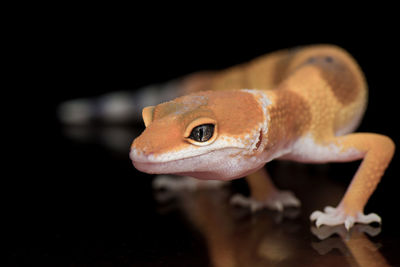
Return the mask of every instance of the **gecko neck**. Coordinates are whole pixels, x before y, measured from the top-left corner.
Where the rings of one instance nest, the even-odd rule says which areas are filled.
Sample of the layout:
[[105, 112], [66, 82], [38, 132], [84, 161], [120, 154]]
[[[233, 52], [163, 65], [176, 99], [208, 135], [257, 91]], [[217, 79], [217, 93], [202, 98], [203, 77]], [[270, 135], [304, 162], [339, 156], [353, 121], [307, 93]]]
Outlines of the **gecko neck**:
[[296, 93], [288, 89], [281, 88], [283, 89], [267, 90], [261, 92], [271, 101], [266, 110], [268, 130], [265, 133], [265, 142], [263, 150], [268, 153], [268, 161], [281, 156], [289, 152], [291, 144], [300, 137], [301, 137], [308, 128], [311, 119], [308, 107], [305, 101]]

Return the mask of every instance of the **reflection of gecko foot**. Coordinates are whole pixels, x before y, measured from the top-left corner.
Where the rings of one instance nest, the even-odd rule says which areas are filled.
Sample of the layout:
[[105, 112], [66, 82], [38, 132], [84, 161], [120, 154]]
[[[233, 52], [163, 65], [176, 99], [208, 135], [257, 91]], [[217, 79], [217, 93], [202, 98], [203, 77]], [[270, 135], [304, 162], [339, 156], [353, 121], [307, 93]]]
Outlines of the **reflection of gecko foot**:
[[360, 223], [367, 224], [375, 222], [381, 223], [381, 218], [377, 214], [373, 213], [365, 215], [361, 212], [357, 212], [355, 216], [348, 215], [345, 210], [341, 207], [335, 208], [329, 206], [324, 208], [324, 212], [318, 211], [313, 212], [310, 217], [312, 221], [316, 220], [316, 226], [318, 227], [322, 225], [327, 225], [332, 226], [344, 224], [346, 229], [348, 230], [356, 223]]
[[313, 226], [311, 227], [311, 231], [318, 239], [323, 240], [328, 238], [334, 235], [338, 235], [342, 238], [347, 240], [348, 239], [354, 234], [352, 233], [365, 233], [369, 235], [370, 236], [374, 236], [378, 235], [381, 231], [381, 227], [374, 227], [369, 225], [361, 224], [357, 224], [350, 230], [352, 231], [347, 231], [345, 227], [343, 225], [329, 226], [324, 226], [326, 225], [316, 228], [318, 227]]
[[[379, 234], [382, 228], [363, 224], [356, 224], [349, 232], [343, 225], [331, 226], [322, 226], [318, 228], [314, 226], [311, 227], [311, 232], [322, 241], [316, 242], [311, 242], [311, 246], [321, 255], [325, 255], [334, 249], [338, 249], [345, 255], [350, 254], [345, 244], [351, 239], [355, 240], [364, 241], [368, 240], [364, 235], [365, 232], [370, 236], [375, 236]], [[371, 252], [378, 250], [380, 246], [379, 244], [375, 244], [369, 241], [367, 242], [362, 242], [363, 249], [367, 248]], [[355, 244], [360, 244], [359, 242]]]
[[[154, 189], [154, 196], [157, 202], [163, 205], [163, 212], [168, 211], [172, 206], [175, 201], [173, 200], [180, 200], [184, 199], [191, 198], [197, 194], [192, 194], [196, 191], [201, 192], [199, 191], [215, 190], [219, 189], [224, 186], [230, 184], [227, 182], [211, 180], [201, 180], [186, 176], [162, 175], [157, 175], [153, 181], [152, 185]], [[224, 190], [218, 190], [218, 194], [224, 192]], [[165, 208], [167, 204], [169, 207]]]
[[226, 185], [226, 182], [214, 180], [201, 180], [186, 176], [184, 177], [177, 177], [165, 175], [159, 175], [154, 179], [153, 184], [153, 189], [163, 189], [171, 191], [194, 191], [200, 189], [207, 189], [218, 188], [222, 186]]
[[283, 211], [285, 207], [300, 207], [300, 201], [296, 198], [292, 192], [288, 191], [278, 191], [268, 196], [265, 200], [261, 201], [238, 194], [235, 194], [231, 199], [231, 203], [234, 205], [249, 207], [252, 212], [254, 212], [264, 208], [266, 208], [279, 211]]
[[345, 245], [340, 237], [334, 236], [336, 237], [331, 237], [325, 240], [318, 242], [311, 242], [311, 245], [314, 250], [317, 251], [319, 255], [325, 255], [334, 249], [337, 249], [341, 251], [344, 255], [348, 255], [349, 253], [347, 250]]

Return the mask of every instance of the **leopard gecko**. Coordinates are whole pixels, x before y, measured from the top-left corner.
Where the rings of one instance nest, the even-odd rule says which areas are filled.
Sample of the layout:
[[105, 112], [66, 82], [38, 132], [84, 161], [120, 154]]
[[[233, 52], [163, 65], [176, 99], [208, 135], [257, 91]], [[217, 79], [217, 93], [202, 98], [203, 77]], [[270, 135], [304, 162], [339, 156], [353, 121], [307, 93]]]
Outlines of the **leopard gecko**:
[[[263, 165], [274, 159], [278, 159], [309, 163], [344, 162], [362, 160], [358, 170], [339, 204], [335, 207], [327, 207], [322, 211], [314, 211], [310, 217], [318, 225], [344, 225], [348, 230], [356, 223], [381, 222], [380, 217], [373, 213], [365, 215], [363, 209], [378, 184], [394, 153], [395, 145], [389, 137], [372, 133], [353, 133], [359, 124], [366, 108], [368, 94], [366, 80], [359, 66], [349, 53], [334, 45], [313, 45], [274, 52], [255, 59], [249, 62], [220, 71], [208, 71], [198, 72], [158, 87], [151, 86], [133, 93], [119, 92], [101, 97], [95, 101], [88, 99], [73, 100], [62, 104], [59, 109], [60, 120], [67, 123], [82, 123], [99, 118], [115, 122], [139, 118], [140, 110], [146, 127], [143, 133], [131, 144], [130, 158], [137, 169], [146, 173], [186, 175], [200, 179], [225, 181], [245, 177], [250, 189], [250, 197], [234, 195], [231, 202], [256, 210], [266, 208], [281, 210], [286, 207], [299, 206], [301, 202], [289, 191], [281, 191], [273, 183]], [[157, 104], [175, 98], [174, 100]]]
[[394, 153], [395, 145], [389, 137], [373, 133], [353, 133], [359, 124], [366, 108], [368, 91], [365, 78], [359, 66], [349, 53], [334, 45], [314, 45], [274, 52], [240, 65], [221, 71], [195, 73], [185, 78], [181, 87], [184, 96], [153, 106], [145, 107], [141, 113], [146, 127], [142, 134], [134, 140], [131, 146], [130, 157], [135, 167], [140, 171], [152, 174], [167, 174], [186, 175], [200, 179], [221, 180], [225, 181], [245, 177], [251, 192], [250, 197], [236, 196], [233, 202], [247, 206], [255, 210], [267, 207], [279, 209], [289, 206], [297, 206], [301, 204], [294, 195], [276, 188], [263, 166], [273, 158], [308, 163], [344, 162], [363, 159], [361, 164], [340, 203], [335, 207], [327, 207], [322, 211], [314, 211], [309, 218], [318, 225], [344, 225], [348, 230], [356, 223], [382, 222], [376, 213], [364, 214], [364, 207], [380, 180]]

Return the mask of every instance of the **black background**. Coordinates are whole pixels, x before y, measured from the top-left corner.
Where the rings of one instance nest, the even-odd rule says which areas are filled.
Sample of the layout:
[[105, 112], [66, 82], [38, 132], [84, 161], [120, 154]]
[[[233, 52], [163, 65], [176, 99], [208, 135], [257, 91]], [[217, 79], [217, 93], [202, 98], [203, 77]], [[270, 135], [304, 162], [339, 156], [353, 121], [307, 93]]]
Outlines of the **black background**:
[[[72, 98], [94, 96], [115, 90], [127, 89], [134, 90], [146, 85], [167, 81], [198, 70], [226, 68], [278, 49], [317, 43], [333, 43], [346, 49], [356, 58], [364, 71], [370, 87], [369, 107], [359, 130], [389, 135], [397, 144], [400, 137], [398, 111], [398, 51], [397, 28], [390, 14], [376, 21], [369, 15], [341, 25], [333, 21], [330, 15], [323, 15], [306, 25], [298, 25], [296, 20], [290, 21], [286, 18], [253, 20], [227, 19], [205, 25], [208, 16], [197, 16], [194, 24], [188, 23], [189, 17], [163, 16], [153, 13], [138, 17], [141, 11], [114, 17], [88, 9], [81, 14], [77, 12], [55, 13], [49, 16], [35, 16], [23, 22], [13, 34], [11, 56], [16, 56], [10, 65], [10, 70], [17, 70], [12, 89], [16, 94], [10, 99], [14, 121], [19, 127], [4, 127], [15, 137], [10, 155], [12, 172], [4, 173], [2, 220], [6, 225], [2, 231], [2, 240], [7, 247], [5, 261], [15, 264], [36, 263], [55, 265], [78, 263], [115, 262], [118, 255], [131, 255], [138, 263], [164, 257], [169, 253], [176, 254], [199, 250], [196, 255], [207, 264], [204, 248], [191, 240], [196, 238], [184, 234], [172, 235], [177, 228], [176, 221], [154, 215], [155, 204], [151, 187], [151, 176], [140, 174], [131, 164], [128, 157], [129, 146], [124, 153], [116, 153], [95, 142], [76, 142], [63, 135], [63, 127], [57, 119], [55, 111], [59, 103]], [[389, 167], [387, 174], [371, 199], [371, 210], [377, 209], [388, 217], [398, 211], [399, 159], [397, 154]], [[387, 226], [393, 235], [398, 237], [393, 216]], [[345, 185], [350, 181], [351, 174], [341, 180]], [[149, 241], [159, 239], [157, 245]], [[340, 15], [336, 14], [335, 19], [340, 21]], [[354, 164], [347, 168], [354, 171]]]

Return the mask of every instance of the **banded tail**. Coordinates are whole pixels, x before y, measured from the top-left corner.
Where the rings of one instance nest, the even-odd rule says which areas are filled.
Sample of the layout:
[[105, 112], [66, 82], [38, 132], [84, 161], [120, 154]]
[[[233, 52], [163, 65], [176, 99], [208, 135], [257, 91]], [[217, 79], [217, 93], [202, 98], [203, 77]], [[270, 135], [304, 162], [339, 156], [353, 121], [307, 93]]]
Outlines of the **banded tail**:
[[192, 92], [206, 90], [213, 74], [212, 72], [198, 72], [164, 83], [147, 86], [134, 91], [119, 91], [106, 94], [98, 97], [74, 99], [61, 103], [58, 108], [58, 116], [61, 122], [74, 125], [85, 124], [96, 121], [96, 122], [115, 123], [119, 124], [128, 123], [136, 123], [141, 121], [142, 109], [147, 106], [157, 105], [158, 104]]

